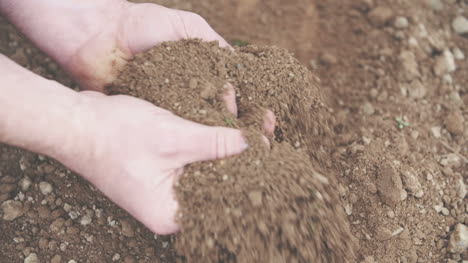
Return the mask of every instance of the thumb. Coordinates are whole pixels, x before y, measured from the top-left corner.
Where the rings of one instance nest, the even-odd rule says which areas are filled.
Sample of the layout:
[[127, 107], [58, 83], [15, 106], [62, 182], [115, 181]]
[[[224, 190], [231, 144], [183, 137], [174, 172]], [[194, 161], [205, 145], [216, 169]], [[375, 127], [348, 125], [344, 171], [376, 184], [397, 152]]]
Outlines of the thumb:
[[181, 18], [185, 31], [186, 38], [198, 38], [204, 41], [218, 41], [221, 47], [227, 47], [232, 48], [225, 39], [221, 37], [218, 33], [217, 34], [204, 18], [199, 15], [195, 13], [177, 10], [174, 10], [178, 15]]
[[248, 145], [240, 130], [223, 127], [211, 127], [203, 125], [194, 122], [192, 128], [186, 130], [187, 142], [180, 151], [184, 153], [183, 160], [188, 163], [226, 158], [233, 155], [239, 154], [248, 148]]

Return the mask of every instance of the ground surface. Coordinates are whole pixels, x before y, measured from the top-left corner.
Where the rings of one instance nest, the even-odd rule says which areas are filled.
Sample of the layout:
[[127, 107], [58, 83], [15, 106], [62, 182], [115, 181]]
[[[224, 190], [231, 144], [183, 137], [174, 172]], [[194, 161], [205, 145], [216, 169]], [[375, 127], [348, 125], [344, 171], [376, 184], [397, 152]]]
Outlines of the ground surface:
[[[462, 58], [458, 49], [468, 57], [468, 39], [454, 32], [452, 22], [459, 14], [468, 17], [468, 4], [464, 1], [419, 0], [415, 1], [382, 0], [378, 1], [367, 0], [291, 1], [239, 1], [176, 1], [162, 0], [157, 2], [172, 7], [200, 12], [226, 39], [265, 44], [278, 44], [290, 49], [320, 77], [335, 118], [333, 127], [337, 135], [335, 145], [322, 150], [333, 156], [325, 167], [336, 174], [340, 183], [337, 187], [354, 234], [360, 241], [360, 262], [460, 262], [468, 259], [467, 252], [450, 253], [449, 238], [456, 234], [456, 224], [468, 224], [468, 208], [466, 196], [468, 143], [468, 58]], [[10, 222], [0, 221], [0, 262], [20, 262], [32, 253], [36, 253], [43, 263], [62, 257], [57, 262], [113, 262], [172, 262], [174, 257], [170, 237], [155, 237], [77, 176], [48, 159], [3, 145], [0, 149], [0, 201], [17, 199], [23, 207], [24, 215]], [[56, 65], [26, 42], [4, 21], [0, 21], [0, 51], [35, 72], [73, 87], [72, 82], [58, 70]], [[320, 19], [315, 27], [312, 5], [315, 1]], [[40, 182], [47, 182], [53, 186], [52, 192], [45, 197], [40, 190], [48, 190], [48, 185]]]

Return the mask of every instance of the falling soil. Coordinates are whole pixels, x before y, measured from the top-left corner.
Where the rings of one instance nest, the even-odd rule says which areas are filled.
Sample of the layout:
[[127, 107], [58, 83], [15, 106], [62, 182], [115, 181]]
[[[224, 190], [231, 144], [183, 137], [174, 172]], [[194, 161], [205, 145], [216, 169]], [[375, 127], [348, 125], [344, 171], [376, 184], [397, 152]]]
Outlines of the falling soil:
[[[314, 140], [304, 140], [304, 135], [327, 133], [326, 109], [322, 101], [316, 78], [288, 52], [278, 48], [250, 46], [234, 51], [218, 47], [216, 43], [205, 43], [195, 40], [164, 43], [139, 55], [125, 67], [118, 78], [108, 89], [109, 94], [127, 94], [147, 100], [184, 118], [209, 125], [235, 127], [243, 130], [249, 141], [249, 148], [242, 154], [226, 159], [189, 165], [175, 187], [180, 207], [178, 217], [182, 230], [176, 241], [176, 250], [189, 262], [353, 262], [355, 243], [348, 226], [345, 214], [338, 201], [333, 176], [320, 174], [312, 165], [317, 155], [307, 155], [317, 150]], [[276, 114], [278, 122], [275, 135], [269, 148], [261, 139], [263, 109], [270, 109]], [[238, 119], [225, 108], [222, 98], [228, 82], [236, 87], [239, 113]]]

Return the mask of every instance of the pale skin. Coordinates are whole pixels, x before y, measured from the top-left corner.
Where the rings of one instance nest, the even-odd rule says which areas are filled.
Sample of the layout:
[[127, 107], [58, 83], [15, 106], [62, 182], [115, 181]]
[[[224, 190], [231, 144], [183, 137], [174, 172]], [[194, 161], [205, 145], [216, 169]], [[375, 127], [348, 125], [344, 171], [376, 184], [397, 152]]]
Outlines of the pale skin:
[[[174, 196], [173, 185], [176, 179], [183, 174], [183, 167], [193, 162], [223, 158], [240, 153], [248, 147], [240, 131], [223, 127], [210, 127], [185, 120], [147, 102], [128, 96], [107, 96], [102, 93], [104, 86], [115, 78], [119, 69], [136, 54], [162, 42], [187, 38], [200, 38], [207, 41], [217, 40], [222, 47], [229, 47], [228, 43], [222, 38], [198, 15], [151, 4], [135, 4], [120, 0], [43, 0], [39, 1], [19, 0], [0, 0], [0, 13], [6, 17], [36, 45], [59, 63], [80, 85], [82, 92], [75, 92], [54, 81], [45, 79], [22, 68], [4, 56], [0, 54], [0, 142], [47, 155], [59, 161], [91, 182], [116, 203], [156, 233], [161, 234], [173, 233], [179, 230], [176, 220], [177, 203]], [[224, 98], [228, 109], [235, 115], [237, 111], [234, 88], [229, 88]], [[272, 133], [275, 123], [274, 114], [267, 112], [264, 122], [265, 133]]]

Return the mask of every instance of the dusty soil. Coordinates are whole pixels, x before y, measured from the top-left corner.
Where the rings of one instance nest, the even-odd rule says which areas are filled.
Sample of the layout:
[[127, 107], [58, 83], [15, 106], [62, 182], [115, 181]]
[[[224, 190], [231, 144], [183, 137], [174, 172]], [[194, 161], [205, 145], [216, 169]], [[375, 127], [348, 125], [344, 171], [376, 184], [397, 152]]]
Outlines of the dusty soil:
[[[461, 262], [468, 259], [467, 250], [456, 248], [457, 237], [468, 224], [466, 190], [468, 175], [467, 109], [468, 99], [468, 62], [461, 54], [468, 55], [468, 39], [455, 31], [452, 25], [457, 16], [468, 17], [467, 1], [422, 0], [418, 1], [370, 0], [288, 1], [287, 5], [278, 1], [193, 1], [157, 0], [171, 7], [198, 11], [229, 40], [240, 40], [255, 44], [276, 44], [290, 49], [322, 80], [320, 85], [332, 113], [333, 144], [320, 147], [320, 153], [331, 158], [314, 158], [324, 162], [320, 166], [321, 174], [336, 174], [338, 182], [335, 187], [351, 227], [352, 234], [359, 240], [358, 262]], [[49, 262], [55, 256], [66, 262], [72, 259], [80, 262], [174, 262], [175, 252], [171, 237], [154, 236], [77, 176], [47, 158], [2, 145], [0, 149], [0, 201], [15, 199], [10, 205], [17, 206], [23, 215], [12, 221], [0, 221], [0, 262], [19, 262], [34, 252], [42, 261]], [[0, 51], [38, 74], [55, 79], [71, 87], [77, 88], [58, 68], [56, 64], [36, 50], [5, 21], [0, 21]], [[42, 181], [52, 184], [52, 193], [43, 196], [39, 187]], [[263, 18], [266, 22], [255, 23], [250, 33], [243, 22]], [[318, 20], [309, 9], [314, 3], [317, 7]], [[279, 25], [285, 25], [285, 29], [279, 30]], [[233, 19], [224, 19], [229, 14]]]
[[[353, 262], [355, 248], [344, 211], [339, 204], [333, 175], [321, 175], [314, 169], [305, 149], [317, 149], [317, 144], [304, 143], [302, 139], [313, 133], [327, 130], [325, 118], [327, 110], [322, 101], [316, 78], [286, 51], [282, 49], [251, 46], [232, 51], [219, 48], [217, 43], [202, 43], [198, 41], [166, 43], [138, 56], [124, 67], [117, 80], [107, 89], [110, 94], [127, 94], [147, 100], [184, 118], [204, 124], [240, 128], [250, 135], [249, 149], [245, 153], [223, 160], [190, 165], [186, 169], [184, 175], [177, 183], [176, 192], [180, 206], [179, 217], [182, 230], [176, 241], [177, 251], [189, 262], [249, 262], [256, 261], [273, 262]], [[258, 134], [262, 134], [263, 108], [271, 108], [277, 117], [277, 138], [272, 138], [271, 151]], [[238, 118], [227, 111], [222, 98], [228, 82], [237, 87]]]

